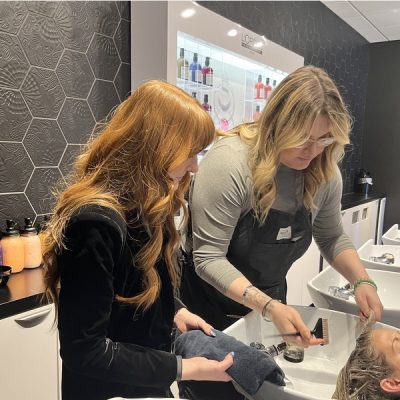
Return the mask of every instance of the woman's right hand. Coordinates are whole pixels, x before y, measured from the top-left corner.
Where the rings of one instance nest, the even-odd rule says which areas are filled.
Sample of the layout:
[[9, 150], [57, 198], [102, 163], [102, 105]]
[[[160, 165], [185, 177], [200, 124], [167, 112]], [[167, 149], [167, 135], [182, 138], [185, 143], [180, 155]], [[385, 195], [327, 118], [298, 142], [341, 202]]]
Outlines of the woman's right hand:
[[225, 372], [233, 363], [233, 357], [232, 353], [228, 353], [224, 360], [219, 362], [214, 360], [210, 360], [204, 357], [195, 357], [188, 359], [182, 359], [182, 376], [181, 380], [212, 381], [218, 381], [227, 382], [233, 379]]
[[311, 335], [310, 328], [306, 326], [297, 310], [290, 306], [274, 301], [273, 305], [270, 309], [269, 314], [272, 321], [280, 333], [300, 332], [301, 336], [282, 336], [284, 340], [290, 343], [296, 344], [303, 347], [307, 347], [311, 345], [319, 345], [324, 343], [323, 339], [318, 339]]

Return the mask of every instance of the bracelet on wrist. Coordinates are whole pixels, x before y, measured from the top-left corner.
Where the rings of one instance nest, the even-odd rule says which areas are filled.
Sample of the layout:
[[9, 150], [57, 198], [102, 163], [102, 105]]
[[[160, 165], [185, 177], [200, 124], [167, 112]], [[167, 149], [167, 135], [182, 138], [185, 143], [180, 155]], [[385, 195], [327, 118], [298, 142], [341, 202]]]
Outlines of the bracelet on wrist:
[[268, 300], [263, 307], [261, 314], [264, 319], [270, 322], [271, 320], [271, 318], [268, 311], [268, 308], [272, 301], [279, 301], [277, 300], [273, 298], [272, 298]]
[[242, 297], [242, 304], [246, 305], [245, 304], [246, 298], [250, 289], [254, 287], [253, 285], [250, 285], [246, 287], [243, 292]]
[[364, 279], [362, 278], [355, 281], [352, 286], [353, 286], [354, 292], [357, 288], [357, 287], [361, 285], [361, 284], [365, 284], [369, 285], [373, 287], [377, 290], [378, 290], [376, 283], [371, 279]]

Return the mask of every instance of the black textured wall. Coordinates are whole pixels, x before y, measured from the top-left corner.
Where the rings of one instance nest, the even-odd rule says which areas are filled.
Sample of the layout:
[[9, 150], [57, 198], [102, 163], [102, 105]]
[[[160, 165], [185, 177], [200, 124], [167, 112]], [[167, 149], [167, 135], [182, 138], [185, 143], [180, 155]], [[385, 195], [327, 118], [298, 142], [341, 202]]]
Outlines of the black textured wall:
[[400, 41], [391, 41], [393, 42], [374, 43], [370, 45], [370, 64], [366, 113], [366, 129], [363, 150], [363, 165], [370, 171], [374, 181], [374, 190], [378, 193], [385, 193], [387, 198], [385, 214], [384, 232], [393, 225], [400, 223], [400, 140]]
[[52, 200], [50, 189], [69, 172], [70, 165], [77, 153], [92, 133], [101, 127], [102, 121], [113, 107], [120, 103], [130, 91], [130, 2], [110, 1], [93, 2], [4, 1], [0, 3], [0, 226], [4, 228], [5, 218], [12, 218], [22, 223], [24, 216], [39, 220], [51, 210]]
[[304, 57], [305, 63], [324, 68], [336, 82], [346, 102], [354, 120], [352, 143], [347, 149], [345, 158], [341, 166], [345, 193], [353, 191], [354, 176], [361, 164], [361, 159], [368, 74], [368, 49], [369, 43], [360, 35], [320, 2], [315, 1], [202, 1], [199, 4], [265, 37], [270, 40], [287, 48]]

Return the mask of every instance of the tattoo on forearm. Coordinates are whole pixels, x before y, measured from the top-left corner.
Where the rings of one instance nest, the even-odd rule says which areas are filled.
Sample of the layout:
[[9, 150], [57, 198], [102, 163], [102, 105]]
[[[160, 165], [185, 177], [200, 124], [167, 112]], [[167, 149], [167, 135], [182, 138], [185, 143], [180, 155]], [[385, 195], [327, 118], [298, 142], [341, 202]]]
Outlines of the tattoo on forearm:
[[266, 303], [270, 298], [270, 297], [256, 287], [252, 286], [247, 289], [245, 294], [243, 297], [243, 304], [250, 308], [255, 310], [259, 312], [261, 312], [263, 308]]

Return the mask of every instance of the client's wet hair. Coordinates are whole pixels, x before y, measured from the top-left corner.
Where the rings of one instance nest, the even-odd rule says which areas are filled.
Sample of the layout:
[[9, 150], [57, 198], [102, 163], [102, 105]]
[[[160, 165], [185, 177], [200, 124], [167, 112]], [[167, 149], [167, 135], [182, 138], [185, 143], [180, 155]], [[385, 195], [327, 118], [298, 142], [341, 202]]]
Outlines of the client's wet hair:
[[341, 370], [337, 378], [336, 389], [331, 399], [340, 400], [400, 400], [399, 394], [389, 393], [383, 390], [380, 385], [381, 380], [391, 375], [393, 371], [392, 367], [386, 362], [385, 355], [377, 351], [373, 343], [372, 326], [375, 321], [374, 316], [370, 315], [364, 326], [362, 331], [356, 342], [356, 345], [345, 365]]

